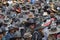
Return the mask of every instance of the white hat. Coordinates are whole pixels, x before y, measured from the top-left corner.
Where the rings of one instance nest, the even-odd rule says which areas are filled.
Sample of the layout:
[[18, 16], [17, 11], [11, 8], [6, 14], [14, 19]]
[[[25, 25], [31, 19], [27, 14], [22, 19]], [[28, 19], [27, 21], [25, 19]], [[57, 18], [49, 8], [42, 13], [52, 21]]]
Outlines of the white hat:
[[44, 11], [43, 16], [47, 16], [48, 14], [49, 13], [45, 12]]
[[27, 38], [32, 37], [31, 33], [29, 32], [28, 32], [24, 34], [24, 38]]

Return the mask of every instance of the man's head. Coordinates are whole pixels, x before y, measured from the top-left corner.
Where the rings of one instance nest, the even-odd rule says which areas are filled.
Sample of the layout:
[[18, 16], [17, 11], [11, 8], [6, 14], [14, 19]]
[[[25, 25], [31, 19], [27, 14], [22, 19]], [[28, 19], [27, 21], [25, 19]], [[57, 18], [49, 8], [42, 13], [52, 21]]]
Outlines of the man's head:
[[50, 14], [50, 17], [54, 17], [54, 13], [52, 11]]
[[14, 27], [12, 26], [9, 27], [9, 32], [12, 33], [14, 33]]
[[32, 29], [36, 28], [35, 27], [34, 23], [33, 25], [32, 23], [29, 27]]

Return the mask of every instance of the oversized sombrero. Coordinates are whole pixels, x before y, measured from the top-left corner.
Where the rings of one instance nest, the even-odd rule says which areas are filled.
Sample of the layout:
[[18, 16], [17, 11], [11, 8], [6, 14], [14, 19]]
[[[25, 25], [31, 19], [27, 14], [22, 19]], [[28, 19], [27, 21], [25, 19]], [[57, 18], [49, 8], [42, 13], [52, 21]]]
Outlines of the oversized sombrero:
[[54, 31], [49, 30], [49, 34], [56, 34], [60, 32], [60, 28], [57, 27], [57, 30], [53, 32]]

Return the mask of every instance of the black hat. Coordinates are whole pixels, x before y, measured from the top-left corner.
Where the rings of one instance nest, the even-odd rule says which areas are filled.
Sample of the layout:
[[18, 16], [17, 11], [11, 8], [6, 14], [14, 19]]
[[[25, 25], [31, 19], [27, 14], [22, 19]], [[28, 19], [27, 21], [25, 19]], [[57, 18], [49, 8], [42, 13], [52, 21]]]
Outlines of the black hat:
[[28, 23], [35, 23], [34, 19], [30, 18], [31, 19], [27, 19]]

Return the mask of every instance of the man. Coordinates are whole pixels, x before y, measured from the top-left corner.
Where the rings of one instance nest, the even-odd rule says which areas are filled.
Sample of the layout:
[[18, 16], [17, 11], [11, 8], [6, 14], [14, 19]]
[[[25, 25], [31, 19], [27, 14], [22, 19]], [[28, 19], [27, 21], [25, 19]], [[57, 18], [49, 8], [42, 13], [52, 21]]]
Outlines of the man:
[[6, 29], [5, 28], [1, 29], [3, 30], [3, 36], [2, 40], [6, 40], [5, 35], [6, 37]]
[[9, 39], [14, 37], [14, 28], [15, 27], [11, 26], [10, 25], [9, 30], [6, 36], [6, 40], [11, 40]]
[[27, 19], [28, 22], [27, 26], [28, 24], [27, 32], [31, 31], [30, 32], [32, 33], [33, 32], [35, 27], [36, 27], [36, 24], [33, 18], [29, 18], [31, 19]]
[[3, 32], [1, 28], [0, 30], [0, 40], [2, 40], [3, 36]]
[[49, 33], [49, 29], [51, 29], [51, 31], [56, 31], [56, 19], [53, 12], [50, 13], [50, 18], [48, 19], [45, 20], [47, 21], [43, 21], [45, 22], [41, 25], [47, 27], [43, 29], [44, 36], [43, 40], [47, 40], [49, 35], [48, 31]]
[[44, 36], [42, 31], [44, 27], [40, 27], [40, 26], [36, 28], [32, 35], [32, 40], [42, 40], [42, 39]]
[[26, 33], [24, 34], [26, 38], [24, 39], [27, 40], [31, 40], [33, 32], [34, 32], [34, 27], [35, 29], [36, 24], [32, 18], [27, 20], [27, 24], [25, 25], [27, 25], [26, 29]]

